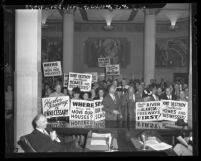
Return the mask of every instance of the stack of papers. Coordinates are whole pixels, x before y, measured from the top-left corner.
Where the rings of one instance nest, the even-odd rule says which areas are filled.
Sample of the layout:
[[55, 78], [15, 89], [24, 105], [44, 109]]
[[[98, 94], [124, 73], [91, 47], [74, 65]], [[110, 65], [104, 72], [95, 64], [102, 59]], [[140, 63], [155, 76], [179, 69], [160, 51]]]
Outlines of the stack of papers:
[[[101, 145], [105, 143], [107, 144], [106, 140], [108, 137], [109, 139], [109, 148], [111, 146], [112, 138], [111, 133], [106, 133], [102, 134], [96, 133], [92, 133], [92, 139], [91, 146], [92, 144], [92, 143], [98, 145]], [[101, 139], [103, 140], [98, 139], [98, 142], [98, 143], [94, 143], [95, 141], [92, 141], [95, 140], [97, 140], [96, 138], [105, 138], [105, 139]], [[101, 144], [98, 144], [99, 142]]]
[[155, 150], [159, 151], [162, 150], [166, 150], [172, 148], [172, 146], [166, 143], [162, 142], [159, 143], [157, 140], [147, 140], [145, 143], [145, 145], [150, 147]]

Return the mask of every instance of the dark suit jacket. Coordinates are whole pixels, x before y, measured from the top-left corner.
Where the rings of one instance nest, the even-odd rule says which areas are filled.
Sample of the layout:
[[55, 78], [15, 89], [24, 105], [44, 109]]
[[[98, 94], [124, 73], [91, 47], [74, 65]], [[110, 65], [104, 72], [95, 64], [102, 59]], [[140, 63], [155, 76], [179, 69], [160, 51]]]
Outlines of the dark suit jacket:
[[123, 105], [125, 108], [125, 109], [124, 113], [123, 118], [125, 118], [125, 120], [135, 121], [135, 116], [136, 104], [135, 106], [136, 100], [136, 96], [135, 94], [135, 99], [134, 101], [127, 98], [129, 97], [128, 94], [129, 93], [126, 93], [123, 98]]
[[[168, 98], [166, 94], [163, 94], [162, 96], [161, 94], [160, 101], [161, 99], [168, 100]], [[172, 99], [170, 100], [177, 100], [177, 99], [176, 95], [172, 94]]]
[[154, 96], [156, 96], [156, 100], [155, 99], [152, 94], [150, 97], [150, 101], [155, 101], [159, 101], [159, 99], [157, 95]]
[[121, 107], [120, 101], [117, 95], [115, 93], [116, 104], [113, 100], [112, 98], [108, 93], [107, 96], [104, 97], [103, 102], [103, 109], [101, 110], [105, 111], [105, 119], [108, 120], [117, 120], [118, 118], [118, 116], [111, 111], [116, 110], [120, 112], [121, 114], [121, 110], [120, 105]]
[[[28, 139], [33, 147], [37, 152], [65, 152], [65, 146], [60, 143], [51, 140], [50, 136], [48, 136], [39, 131], [40, 130], [35, 129], [29, 136], [28, 134]], [[51, 131], [48, 129], [45, 130], [49, 133]]]

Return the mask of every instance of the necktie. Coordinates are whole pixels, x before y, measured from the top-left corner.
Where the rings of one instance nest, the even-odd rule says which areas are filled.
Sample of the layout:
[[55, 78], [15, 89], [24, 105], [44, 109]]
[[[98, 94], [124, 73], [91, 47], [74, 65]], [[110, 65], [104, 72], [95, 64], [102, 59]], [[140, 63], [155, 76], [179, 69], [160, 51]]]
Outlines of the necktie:
[[50, 135], [46, 132], [47, 131], [43, 129], [43, 133], [48, 136]]
[[116, 100], [114, 94], [113, 96], [113, 100], [116, 105]]

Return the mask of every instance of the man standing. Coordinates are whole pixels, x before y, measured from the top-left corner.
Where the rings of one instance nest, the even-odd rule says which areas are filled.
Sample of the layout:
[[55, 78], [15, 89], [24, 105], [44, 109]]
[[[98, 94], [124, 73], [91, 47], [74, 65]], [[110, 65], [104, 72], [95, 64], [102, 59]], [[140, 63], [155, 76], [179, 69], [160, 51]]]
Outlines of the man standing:
[[175, 95], [173, 94], [172, 93], [169, 87], [167, 87], [165, 91], [165, 94], [161, 96], [160, 101], [161, 99], [166, 100], [176, 100], [177, 99]]
[[105, 98], [104, 96], [103, 103], [103, 109], [105, 112], [105, 119], [108, 120], [115, 120], [122, 119], [122, 115], [120, 105], [120, 101], [117, 95], [115, 94], [116, 88], [114, 85], [110, 85], [109, 88], [109, 93]]
[[65, 144], [64, 140], [57, 135], [56, 132], [51, 129], [48, 129], [47, 126], [47, 120], [46, 118], [43, 114], [39, 114], [34, 118], [33, 123], [35, 127], [35, 128], [32, 133], [28, 135], [28, 139], [34, 149], [38, 152], [62, 152], [77, 151], [81, 151], [80, 146], [79, 148], [78, 142], [73, 140], [73, 142], [68, 143], [68, 145]]

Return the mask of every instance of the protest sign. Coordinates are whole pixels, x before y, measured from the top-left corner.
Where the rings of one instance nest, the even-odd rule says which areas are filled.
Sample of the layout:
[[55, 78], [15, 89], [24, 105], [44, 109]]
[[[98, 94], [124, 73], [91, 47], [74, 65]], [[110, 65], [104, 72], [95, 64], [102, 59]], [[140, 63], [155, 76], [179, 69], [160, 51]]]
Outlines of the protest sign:
[[184, 123], [185, 121], [187, 124], [188, 108], [188, 102], [182, 101], [165, 100], [161, 101], [162, 103], [162, 118], [163, 120], [176, 121], [179, 119], [184, 119]]
[[102, 111], [103, 105], [102, 100], [94, 100], [94, 120], [97, 121], [105, 120], [105, 111]]
[[105, 128], [105, 120], [101, 120], [99, 121], [94, 121], [93, 128]]
[[79, 73], [77, 73], [69, 72], [69, 76], [68, 89], [71, 90], [76, 87], [79, 87], [81, 91], [89, 91], [91, 90], [92, 76], [91, 74]]
[[92, 128], [93, 126], [93, 121], [91, 120], [71, 120], [69, 121], [70, 127], [83, 128]]
[[164, 128], [162, 122], [150, 122], [152, 121], [148, 122], [137, 121], [135, 122], [136, 124], [136, 129], [165, 129], [165, 126]]
[[60, 61], [56, 61], [54, 62], [45, 62], [43, 63], [43, 67], [44, 77], [57, 76], [61, 76], [62, 74], [61, 67], [61, 63]]
[[105, 73], [98, 73], [98, 80], [101, 81], [105, 80]]
[[115, 64], [117, 65], [106, 65], [106, 75], [120, 75], [120, 68], [119, 64]]
[[160, 120], [161, 112], [161, 108], [160, 110], [161, 104], [161, 102], [159, 101], [150, 101], [148, 102], [136, 102], [136, 121], [156, 121]]
[[62, 96], [60, 97], [52, 97], [42, 98], [42, 101], [43, 113], [46, 117], [47, 118], [58, 117], [62, 117], [69, 116], [69, 96]]
[[110, 58], [104, 57], [106, 58], [98, 58], [98, 66], [101, 67], [105, 67], [105, 66], [110, 64]]
[[92, 72], [88, 73], [85, 74], [91, 74], [92, 76], [92, 83], [99, 81], [98, 80], [98, 73], [96, 72]]
[[77, 100], [71, 100], [70, 116], [70, 120], [94, 120], [94, 103], [93, 101]]
[[63, 83], [63, 87], [67, 87], [68, 85], [69, 78], [69, 74], [64, 73]]

